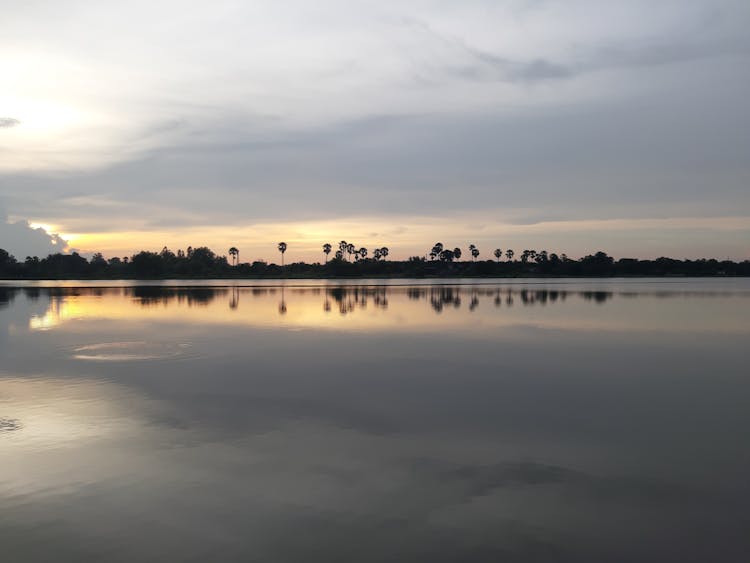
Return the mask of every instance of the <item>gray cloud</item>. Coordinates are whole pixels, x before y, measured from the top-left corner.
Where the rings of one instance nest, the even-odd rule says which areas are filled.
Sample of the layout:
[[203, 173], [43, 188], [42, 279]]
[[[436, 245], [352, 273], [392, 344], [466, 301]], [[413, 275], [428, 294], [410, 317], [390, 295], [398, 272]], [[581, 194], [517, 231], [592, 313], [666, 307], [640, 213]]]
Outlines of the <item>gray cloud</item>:
[[47, 233], [43, 228], [32, 228], [27, 221], [20, 221], [10, 222], [2, 207], [0, 205], [0, 246], [21, 261], [27, 256], [45, 256], [49, 254], [65, 250], [68, 246], [67, 242], [58, 235]]
[[11, 128], [20, 125], [20, 120], [14, 118], [8, 117], [0, 117], [0, 128]]
[[568, 79], [593, 72], [681, 63], [730, 54], [747, 54], [750, 50], [750, 42], [743, 32], [732, 29], [736, 22], [727, 22], [727, 13], [718, 9], [698, 11], [679, 29], [659, 36], [634, 39], [612, 39], [589, 45], [569, 45], [555, 53], [555, 58], [535, 57], [528, 59], [507, 57], [473, 46], [470, 37], [453, 36], [436, 30], [426, 22], [408, 19], [401, 22], [428, 43], [432, 42], [442, 47], [442, 56], [429, 65], [419, 60], [417, 74], [420, 80], [433, 80], [441, 74], [471, 80], [529, 83], [557, 79]]
[[522, 211], [523, 220], [639, 217], [750, 214], [747, 186], [750, 137], [750, 112], [743, 109], [732, 88], [717, 93], [698, 75], [693, 90], [678, 97], [671, 87], [641, 102], [599, 104], [539, 115], [524, 111], [508, 118], [494, 115], [464, 116], [417, 115], [405, 116], [377, 116], [303, 130], [257, 135], [240, 120], [218, 121], [205, 127], [213, 137], [197, 136], [149, 153], [145, 158], [99, 170], [50, 176], [19, 174], [5, 179], [6, 193], [12, 196], [18, 216], [55, 216], [63, 220], [84, 217], [89, 225], [104, 227], [118, 219], [142, 218], [164, 227], [266, 219], [281, 220], [351, 216], [355, 214], [448, 214], [480, 208], [499, 209], [507, 220]]
[[[127, 224], [154, 229], [303, 219], [338, 220], [360, 215], [443, 217], [447, 223], [459, 213], [485, 211], [480, 223], [622, 218], [750, 216], [750, 112], [746, 103], [750, 46], [745, 29], [750, 17], [746, 2], [692, 0], [651, 7], [649, 2], [615, 2], [596, 10], [584, 2], [513, 2], [506, 6], [478, 1], [463, 5], [361, 7], [368, 18], [328, 3], [320, 19], [302, 9], [304, 24], [268, 4], [251, 23], [277, 17], [280, 27], [271, 37], [247, 32], [242, 8], [230, 19], [206, 19], [195, 5], [170, 37], [158, 25], [142, 28], [136, 46], [129, 37], [99, 32], [112, 14], [82, 10], [92, 20], [81, 33], [87, 45], [52, 29], [50, 41], [75, 62], [81, 60], [104, 73], [119, 69], [145, 72], [141, 79], [114, 74], [112, 84], [127, 79], [127, 94], [102, 93], [79, 113], [111, 116], [102, 127], [96, 121], [74, 134], [30, 142], [17, 167], [0, 171], [0, 188], [14, 216], [59, 224], [72, 233], [122, 229]], [[14, 11], [8, 36], [23, 45], [25, 26], [39, 8]], [[84, 100], [87, 83], [76, 74], [68, 100]], [[204, 27], [200, 42], [179, 40]], [[122, 15], [135, 21], [140, 9], [133, 6]], [[274, 46], [267, 56], [255, 56], [256, 48]], [[40, 11], [52, 21], [54, 5]], [[87, 44], [101, 45], [93, 55]], [[0, 147], [14, 152], [17, 144]]]
[[7, 222], [0, 222], [0, 246], [21, 261], [27, 256], [38, 256], [43, 257], [49, 254], [66, 250], [68, 246], [67, 242], [58, 235], [47, 233], [43, 228], [32, 228], [27, 221]]

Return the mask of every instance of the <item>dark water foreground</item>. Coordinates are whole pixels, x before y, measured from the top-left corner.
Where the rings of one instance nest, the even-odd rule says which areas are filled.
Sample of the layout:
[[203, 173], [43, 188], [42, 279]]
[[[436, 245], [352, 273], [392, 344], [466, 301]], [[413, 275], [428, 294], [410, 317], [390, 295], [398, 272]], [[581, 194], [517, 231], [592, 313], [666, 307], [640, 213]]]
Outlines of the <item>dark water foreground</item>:
[[397, 561], [746, 562], [750, 554], [750, 280], [570, 281], [488, 284], [375, 286], [345, 285], [226, 287], [212, 284], [189, 288], [172, 285], [89, 287], [0, 287], [0, 559], [11, 562], [62, 561], [260, 561]]

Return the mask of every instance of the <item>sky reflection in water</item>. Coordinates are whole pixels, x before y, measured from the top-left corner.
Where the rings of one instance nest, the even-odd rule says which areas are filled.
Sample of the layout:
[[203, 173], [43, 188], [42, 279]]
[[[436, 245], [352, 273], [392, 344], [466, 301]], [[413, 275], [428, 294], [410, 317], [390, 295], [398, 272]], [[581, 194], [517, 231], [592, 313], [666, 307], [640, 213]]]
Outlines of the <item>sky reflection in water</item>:
[[0, 287], [0, 542], [9, 561], [59, 561], [415, 561], [743, 561], [750, 548], [747, 481], [750, 381], [746, 373], [750, 284], [744, 280], [683, 280], [676, 282], [621, 281], [374, 286], [319, 284], [309, 287], [165, 286], [77, 287]]

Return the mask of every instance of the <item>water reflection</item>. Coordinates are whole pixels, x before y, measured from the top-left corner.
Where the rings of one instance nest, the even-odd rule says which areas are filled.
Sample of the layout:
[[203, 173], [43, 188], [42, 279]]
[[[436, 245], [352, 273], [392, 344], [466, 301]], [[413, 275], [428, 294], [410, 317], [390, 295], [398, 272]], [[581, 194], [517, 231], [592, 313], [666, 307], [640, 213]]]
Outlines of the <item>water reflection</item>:
[[[474, 330], [478, 322], [486, 326], [501, 327], [520, 323], [551, 327], [556, 326], [609, 329], [641, 328], [645, 322], [653, 329], [684, 330], [715, 327], [721, 330], [736, 330], [744, 325], [744, 319], [731, 302], [748, 299], [749, 292], [656, 291], [638, 292], [623, 290], [582, 290], [495, 286], [491, 285], [385, 286], [346, 284], [321, 287], [174, 287], [142, 286], [107, 288], [65, 288], [3, 289], [3, 302], [8, 305], [19, 293], [32, 303], [48, 304], [44, 312], [34, 314], [28, 322], [32, 330], [50, 330], [66, 322], [95, 318], [164, 320], [254, 325], [274, 325], [327, 328], [354, 328], [365, 330], [435, 328], [435, 315], [441, 315], [441, 326]], [[682, 306], [685, 299], [713, 298], [712, 306], [719, 308], [716, 315], [686, 318]], [[656, 303], [653, 307], [631, 308], [634, 299]]]
[[[322, 288], [278, 288], [260, 287], [246, 288], [235, 286], [227, 288], [207, 287], [183, 287], [138, 286], [119, 288], [0, 288], [0, 306], [7, 305], [21, 292], [30, 300], [37, 301], [43, 294], [58, 304], [62, 300], [81, 297], [126, 297], [143, 307], [164, 306], [176, 303], [181, 306], [194, 307], [207, 306], [219, 300], [225, 300], [229, 309], [238, 309], [243, 296], [250, 299], [277, 297], [279, 314], [287, 313], [287, 295], [320, 296], [323, 311], [328, 312], [333, 310], [331, 302], [337, 303], [336, 309], [341, 315], [371, 306], [384, 309], [388, 308], [389, 296], [404, 295], [411, 301], [420, 301], [430, 305], [435, 312], [440, 313], [446, 307], [457, 309], [464, 305], [470, 311], [476, 310], [482, 301], [492, 302], [495, 307], [513, 306], [516, 301], [525, 306], [553, 304], [572, 296], [599, 304], [606, 303], [616, 295], [611, 291], [577, 291], [538, 289], [529, 289], [446, 286], [420, 287], [403, 287], [342, 285]], [[619, 295], [634, 297], [637, 293], [623, 293]], [[671, 296], [668, 292], [654, 295], [665, 297]]]
[[152, 287], [0, 288], [0, 543], [7, 561], [511, 561], [631, 562], [744, 561], [749, 549], [747, 429], [750, 425], [746, 348], [750, 332], [750, 286], [719, 287], [610, 284], [462, 284], [393, 286], [332, 283], [313, 287]]

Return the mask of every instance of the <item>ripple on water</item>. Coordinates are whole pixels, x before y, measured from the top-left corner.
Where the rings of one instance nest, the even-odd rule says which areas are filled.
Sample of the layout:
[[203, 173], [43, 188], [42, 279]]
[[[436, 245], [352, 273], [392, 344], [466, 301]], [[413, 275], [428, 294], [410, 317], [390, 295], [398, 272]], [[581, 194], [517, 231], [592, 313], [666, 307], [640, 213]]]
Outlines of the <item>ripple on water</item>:
[[8, 418], [0, 418], [0, 433], [5, 432], [10, 432], [22, 429], [22, 424], [18, 419]]
[[92, 361], [130, 361], [159, 360], [179, 357], [185, 354], [189, 344], [155, 342], [137, 341], [129, 341], [125, 342], [112, 342], [92, 344], [78, 347], [74, 349], [73, 359]]

